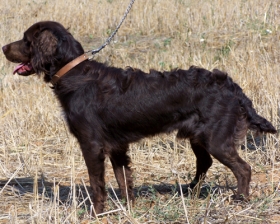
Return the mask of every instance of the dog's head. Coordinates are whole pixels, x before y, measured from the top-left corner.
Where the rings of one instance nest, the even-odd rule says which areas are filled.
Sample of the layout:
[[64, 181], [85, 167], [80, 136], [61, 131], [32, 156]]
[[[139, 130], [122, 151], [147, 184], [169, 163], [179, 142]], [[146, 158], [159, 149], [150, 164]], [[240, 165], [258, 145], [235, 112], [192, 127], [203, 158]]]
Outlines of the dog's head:
[[42, 22], [39, 22], [33, 25], [24, 32], [23, 39], [17, 41], [9, 44], [2, 47], [3, 52], [8, 60], [15, 63], [21, 63], [15, 68], [14, 72], [20, 75], [27, 76], [35, 73], [39, 74], [44, 72], [46, 81], [50, 81], [52, 75], [53, 75], [62, 67], [70, 61], [84, 52], [81, 46], [65, 28], [59, 23], [51, 21], [46, 21]]

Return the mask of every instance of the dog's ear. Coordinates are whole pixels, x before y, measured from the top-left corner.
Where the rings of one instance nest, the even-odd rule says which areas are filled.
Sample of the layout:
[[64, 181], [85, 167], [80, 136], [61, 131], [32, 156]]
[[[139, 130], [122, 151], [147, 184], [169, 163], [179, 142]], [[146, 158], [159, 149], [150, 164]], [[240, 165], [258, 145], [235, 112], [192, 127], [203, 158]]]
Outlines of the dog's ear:
[[32, 53], [33, 55], [31, 60], [32, 62], [33, 67], [36, 73], [40, 73], [42, 72], [46, 73], [48, 69], [49, 65], [51, 65], [55, 59], [55, 54], [57, 50], [58, 40], [58, 38], [53, 34], [51, 30], [45, 29], [40, 31], [36, 30], [33, 34], [32, 49]]
[[35, 33], [36, 42], [37, 46], [37, 49], [41, 51], [41, 53], [45, 56], [53, 56], [55, 53], [57, 48], [58, 40], [56, 36], [49, 30], [45, 29], [47, 30], [40, 31], [42, 32]]

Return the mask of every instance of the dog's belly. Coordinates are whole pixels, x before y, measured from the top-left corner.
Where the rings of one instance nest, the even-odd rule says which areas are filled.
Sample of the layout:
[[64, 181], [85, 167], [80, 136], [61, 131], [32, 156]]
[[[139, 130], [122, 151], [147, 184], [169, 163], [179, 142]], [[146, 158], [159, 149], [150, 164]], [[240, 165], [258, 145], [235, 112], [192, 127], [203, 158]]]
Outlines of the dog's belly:
[[134, 142], [146, 137], [152, 136], [163, 133], [169, 133], [173, 131], [178, 130], [177, 136], [180, 138], [187, 138], [193, 135], [196, 129], [199, 129], [200, 125], [199, 116], [198, 114], [194, 112], [182, 113], [182, 111], [177, 111], [172, 113], [162, 114], [154, 116], [145, 116], [145, 113], [138, 116], [134, 116], [129, 118], [125, 117], [122, 119], [115, 120], [111, 123], [106, 123], [106, 131], [109, 135], [115, 141], [126, 143]]

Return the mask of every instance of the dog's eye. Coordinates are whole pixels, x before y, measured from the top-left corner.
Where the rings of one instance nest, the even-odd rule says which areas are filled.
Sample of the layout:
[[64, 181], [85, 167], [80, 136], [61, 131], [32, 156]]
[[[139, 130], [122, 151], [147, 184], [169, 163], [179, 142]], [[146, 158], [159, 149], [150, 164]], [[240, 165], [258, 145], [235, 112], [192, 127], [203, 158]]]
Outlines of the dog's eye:
[[25, 45], [28, 47], [30, 47], [31, 43], [30, 41], [24, 40]]
[[23, 41], [25, 45], [25, 46], [30, 47], [31, 43], [32, 42], [28, 41], [28, 40], [24, 35]]

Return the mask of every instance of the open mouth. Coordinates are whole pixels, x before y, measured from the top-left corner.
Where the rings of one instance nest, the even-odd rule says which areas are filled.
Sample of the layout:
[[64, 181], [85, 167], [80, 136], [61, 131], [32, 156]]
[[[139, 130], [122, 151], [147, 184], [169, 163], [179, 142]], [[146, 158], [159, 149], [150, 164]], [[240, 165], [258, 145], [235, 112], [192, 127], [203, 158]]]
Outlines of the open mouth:
[[33, 73], [33, 68], [30, 62], [26, 63], [21, 63], [18, 65], [16, 67], [13, 72], [13, 74], [18, 73], [16, 74], [23, 75], [29, 75]]

